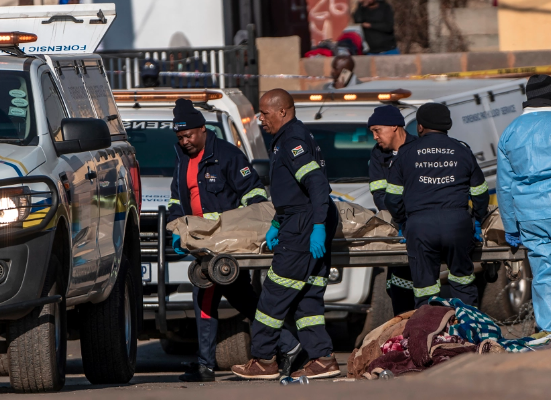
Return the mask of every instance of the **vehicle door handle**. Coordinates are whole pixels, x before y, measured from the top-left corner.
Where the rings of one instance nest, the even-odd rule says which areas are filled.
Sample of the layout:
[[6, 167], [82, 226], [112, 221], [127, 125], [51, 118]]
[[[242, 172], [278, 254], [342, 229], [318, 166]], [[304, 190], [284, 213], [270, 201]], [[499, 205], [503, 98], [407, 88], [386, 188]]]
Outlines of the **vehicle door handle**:
[[89, 171], [85, 176], [86, 179], [92, 181], [92, 180], [97, 178], [97, 174], [96, 171], [89, 170]]

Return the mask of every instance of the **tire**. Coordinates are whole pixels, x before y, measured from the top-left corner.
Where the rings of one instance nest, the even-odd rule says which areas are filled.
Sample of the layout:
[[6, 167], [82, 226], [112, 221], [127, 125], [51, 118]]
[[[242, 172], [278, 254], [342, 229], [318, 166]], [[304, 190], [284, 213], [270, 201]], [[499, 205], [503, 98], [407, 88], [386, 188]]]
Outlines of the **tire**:
[[0, 376], [9, 376], [9, 363], [7, 354], [0, 354]]
[[[65, 385], [65, 375], [67, 344], [66, 311], [65, 297], [61, 302], [56, 304], [48, 304], [34, 309], [26, 316], [18, 320], [10, 322], [8, 328], [8, 353], [10, 380], [11, 385], [16, 392], [31, 393], [58, 391]], [[61, 273], [61, 264], [56, 256], [52, 254], [48, 269], [48, 273], [41, 296], [65, 295]]]
[[510, 281], [507, 277], [504, 265], [499, 270], [497, 280], [493, 283], [487, 283], [483, 289], [480, 298], [480, 310], [499, 322], [506, 324], [512, 323], [516, 320], [522, 319], [527, 310], [526, 304], [530, 302], [531, 298], [531, 270], [528, 261], [524, 260], [520, 280], [514, 282]]
[[198, 348], [198, 343], [184, 342], [180, 342], [168, 339], [161, 339], [160, 341], [162, 349], [166, 354], [171, 355], [196, 355]]
[[371, 307], [367, 315], [363, 329], [359, 336], [356, 338], [355, 347], [358, 348], [366, 335], [374, 329], [385, 323], [394, 317], [391, 298], [386, 291], [387, 267], [375, 267], [373, 271], [372, 284], [370, 295], [369, 303]]
[[133, 377], [136, 365], [137, 343], [137, 309], [134, 285], [142, 282], [134, 282], [133, 276], [130, 270], [131, 266], [127, 258], [123, 255], [117, 279], [110, 295], [106, 300], [98, 304], [87, 303], [79, 308], [80, 324], [81, 350], [84, 373], [87, 379], [93, 384], [121, 384], [128, 383]]
[[219, 323], [216, 353], [216, 359], [219, 370], [231, 370], [231, 366], [245, 364], [251, 359], [251, 340], [249, 323], [245, 321], [241, 315], [220, 321]]

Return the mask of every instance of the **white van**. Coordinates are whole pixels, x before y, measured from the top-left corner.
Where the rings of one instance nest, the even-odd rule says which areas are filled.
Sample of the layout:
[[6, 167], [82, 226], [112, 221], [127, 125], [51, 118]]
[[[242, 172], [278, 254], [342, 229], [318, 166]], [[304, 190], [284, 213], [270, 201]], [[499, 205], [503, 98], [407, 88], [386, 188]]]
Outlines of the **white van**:
[[92, 54], [115, 17], [115, 4], [89, 5], [14, 7], [0, 8], [0, 30], [9, 31], [0, 33], [0, 136], [0, 335], [7, 340], [0, 341], [0, 374], [9, 374], [12, 387], [18, 392], [41, 392], [59, 390], [64, 386], [68, 330], [73, 338], [80, 338], [84, 374], [93, 384], [128, 383], [135, 373], [138, 331], [142, 320], [142, 288], [140, 272], [139, 211], [141, 205], [139, 172], [133, 148], [129, 143], [104, 70], [101, 56]]

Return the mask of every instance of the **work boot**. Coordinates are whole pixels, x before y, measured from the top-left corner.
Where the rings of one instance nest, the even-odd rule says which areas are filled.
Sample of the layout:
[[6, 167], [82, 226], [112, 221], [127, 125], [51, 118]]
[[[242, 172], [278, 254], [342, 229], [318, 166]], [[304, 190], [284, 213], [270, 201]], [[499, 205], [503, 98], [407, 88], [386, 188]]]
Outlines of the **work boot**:
[[291, 378], [298, 378], [301, 376], [306, 376], [310, 379], [323, 378], [327, 378], [334, 377], [340, 375], [340, 371], [339, 366], [333, 354], [329, 355], [331, 356], [326, 357], [322, 357], [315, 359], [311, 360], [305, 365], [303, 369], [297, 371], [291, 374]]
[[215, 374], [213, 370], [204, 365], [200, 365], [195, 369], [193, 369], [179, 376], [179, 380], [185, 382], [215, 382]]
[[242, 378], [249, 379], [258, 379], [265, 380], [276, 379], [280, 376], [278, 366], [274, 355], [271, 360], [266, 360], [254, 358], [250, 360], [247, 364], [243, 365], [234, 365], [231, 369], [234, 374]]
[[281, 360], [280, 364], [281, 368], [281, 377], [289, 377], [294, 369], [295, 370], [305, 364], [308, 359], [307, 354], [302, 348], [302, 347], [299, 343], [294, 349], [287, 353], [281, 354]]

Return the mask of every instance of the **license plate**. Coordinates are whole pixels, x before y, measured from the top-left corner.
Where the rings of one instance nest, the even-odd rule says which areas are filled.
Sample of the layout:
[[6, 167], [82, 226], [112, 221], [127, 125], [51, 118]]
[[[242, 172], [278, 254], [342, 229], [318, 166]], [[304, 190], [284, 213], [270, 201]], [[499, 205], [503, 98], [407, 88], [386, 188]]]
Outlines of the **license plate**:
[[151, 263], [142, 263], [141, 265], [142, 277], [142, 281], [145, 282], [151, 282]]

